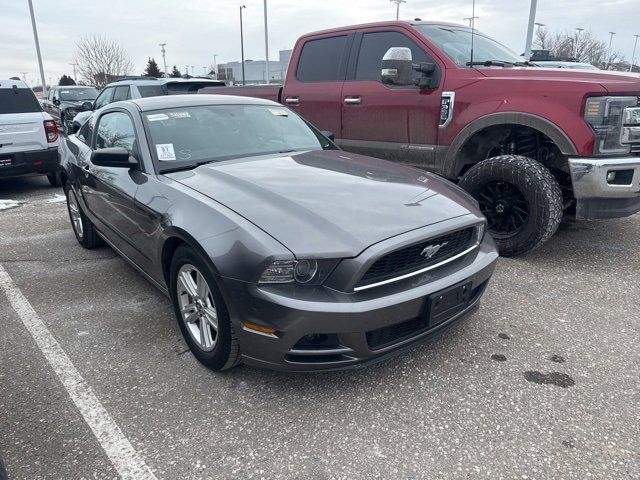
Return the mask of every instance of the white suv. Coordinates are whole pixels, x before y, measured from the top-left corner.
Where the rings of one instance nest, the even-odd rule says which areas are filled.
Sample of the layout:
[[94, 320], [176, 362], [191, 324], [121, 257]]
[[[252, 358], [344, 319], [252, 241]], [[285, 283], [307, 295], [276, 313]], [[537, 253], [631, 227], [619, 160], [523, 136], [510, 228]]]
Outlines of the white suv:
[[22, 80], [0, 80], [0, 177], [6, 177], [32, 173], [46, 174], [52, 186], [59, 186], [58, 178], [59, 160], [58, 145], [59, 141], [58, 130], [55, 122], [49, 114], [45, 113], [31, 89]]

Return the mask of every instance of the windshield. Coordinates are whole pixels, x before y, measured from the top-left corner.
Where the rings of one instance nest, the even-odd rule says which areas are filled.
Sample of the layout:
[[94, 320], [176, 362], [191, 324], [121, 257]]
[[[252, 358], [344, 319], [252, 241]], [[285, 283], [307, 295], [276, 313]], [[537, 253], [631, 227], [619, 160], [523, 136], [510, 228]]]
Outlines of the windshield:
[[93, 100], [98, 96], [98, 91], [94, 88], [90, 87], [90, 88], [64, 89], [60, 90], [60, 96], [61, 100], [66, 101], [86, 101]]
[[[468, 66], [471, 61], [471, 29], [467, 27], [435, 25], [414, 25], [415, 29], [432, 42], [459, 66]], [[486, 62], [504, 62], [514, 64], [523, 64], [523, 58], [518, 56], [506, 47], [485, 35], [475, 31], [473, 42], [473, 65], [481, 65]]]
[[284, 107], [277, 106], [243, 105], [215, 105], [166, 109], [143, 113], [143, 118], [150, 136], [151, 147], [161, 165], [161, 169], [170, 169], [178, 166], [194, 166], [199, 164], [233, 158], [274, 153], [335, 148], [333, 144], [316, 132], [294, 113]]

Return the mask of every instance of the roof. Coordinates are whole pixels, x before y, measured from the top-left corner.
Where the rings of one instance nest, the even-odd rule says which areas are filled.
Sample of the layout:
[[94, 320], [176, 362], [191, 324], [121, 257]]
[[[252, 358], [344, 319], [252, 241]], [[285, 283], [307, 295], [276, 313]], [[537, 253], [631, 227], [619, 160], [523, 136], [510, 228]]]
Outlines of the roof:
[[128, 100], [126, 101], [133, 103], [142, 111], [148, 111], [169, 108], [178, 108], [194, 106], [229, 105], [254, 105], [277, 106], [282, 108], [282, 105], [268, 100], [249, 97], [226, 95], [175, 95], [152, 97]]
[[413, 21], [392, 21], [368, 23], [363, 24], [351, 25], [313, 32], [303, 35], [303, 37], [313, 36], [323, 34], [338, 32], [348, 30], [348, 31], [365, 28], [376, 27], [406, 26], [425, 25], [433, 25], [463, 28], [471, 30], [467, 26], [459, 24], [439, 21], [429, 21], [415, 20]]
[[18, 88], [29, 88], [26, 83], [21, 80], [1, 79], [0, 80], [0, 88], [6, 89], [11, 88], [15, 86]]

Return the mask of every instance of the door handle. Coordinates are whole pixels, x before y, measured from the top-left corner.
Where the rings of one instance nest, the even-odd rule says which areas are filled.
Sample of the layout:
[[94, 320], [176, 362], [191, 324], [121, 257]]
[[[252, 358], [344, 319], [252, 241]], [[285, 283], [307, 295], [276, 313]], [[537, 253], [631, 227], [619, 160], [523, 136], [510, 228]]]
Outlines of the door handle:
[[288, 105], [297, 106], [301, 103], [300, 102], [298, 97], [288, 97], [286, 98], [285, 99], [285, 103]]
[[362, 103], [362, 100], [360, 96], [356, 96], [358, 97], [348, 97], [344, 99], [344, 103], [347, 105], [358, 105]]

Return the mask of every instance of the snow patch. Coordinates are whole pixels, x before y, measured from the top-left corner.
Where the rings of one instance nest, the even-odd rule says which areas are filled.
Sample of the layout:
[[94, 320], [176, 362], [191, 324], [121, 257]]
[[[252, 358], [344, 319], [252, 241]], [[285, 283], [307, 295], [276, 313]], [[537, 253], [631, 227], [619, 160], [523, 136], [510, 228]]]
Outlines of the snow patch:
[[50, 204], [57, 203], [61, 203], [66, 202], [66, 198], [64, 195], [56, 194], [55, 194], [53, 198], [47, 200], [44, 202]]
[[0, 211], [5, 210], [12, 208], [19, 207], [23, 202], [18, 201], [9, 199], [0, 199]]

